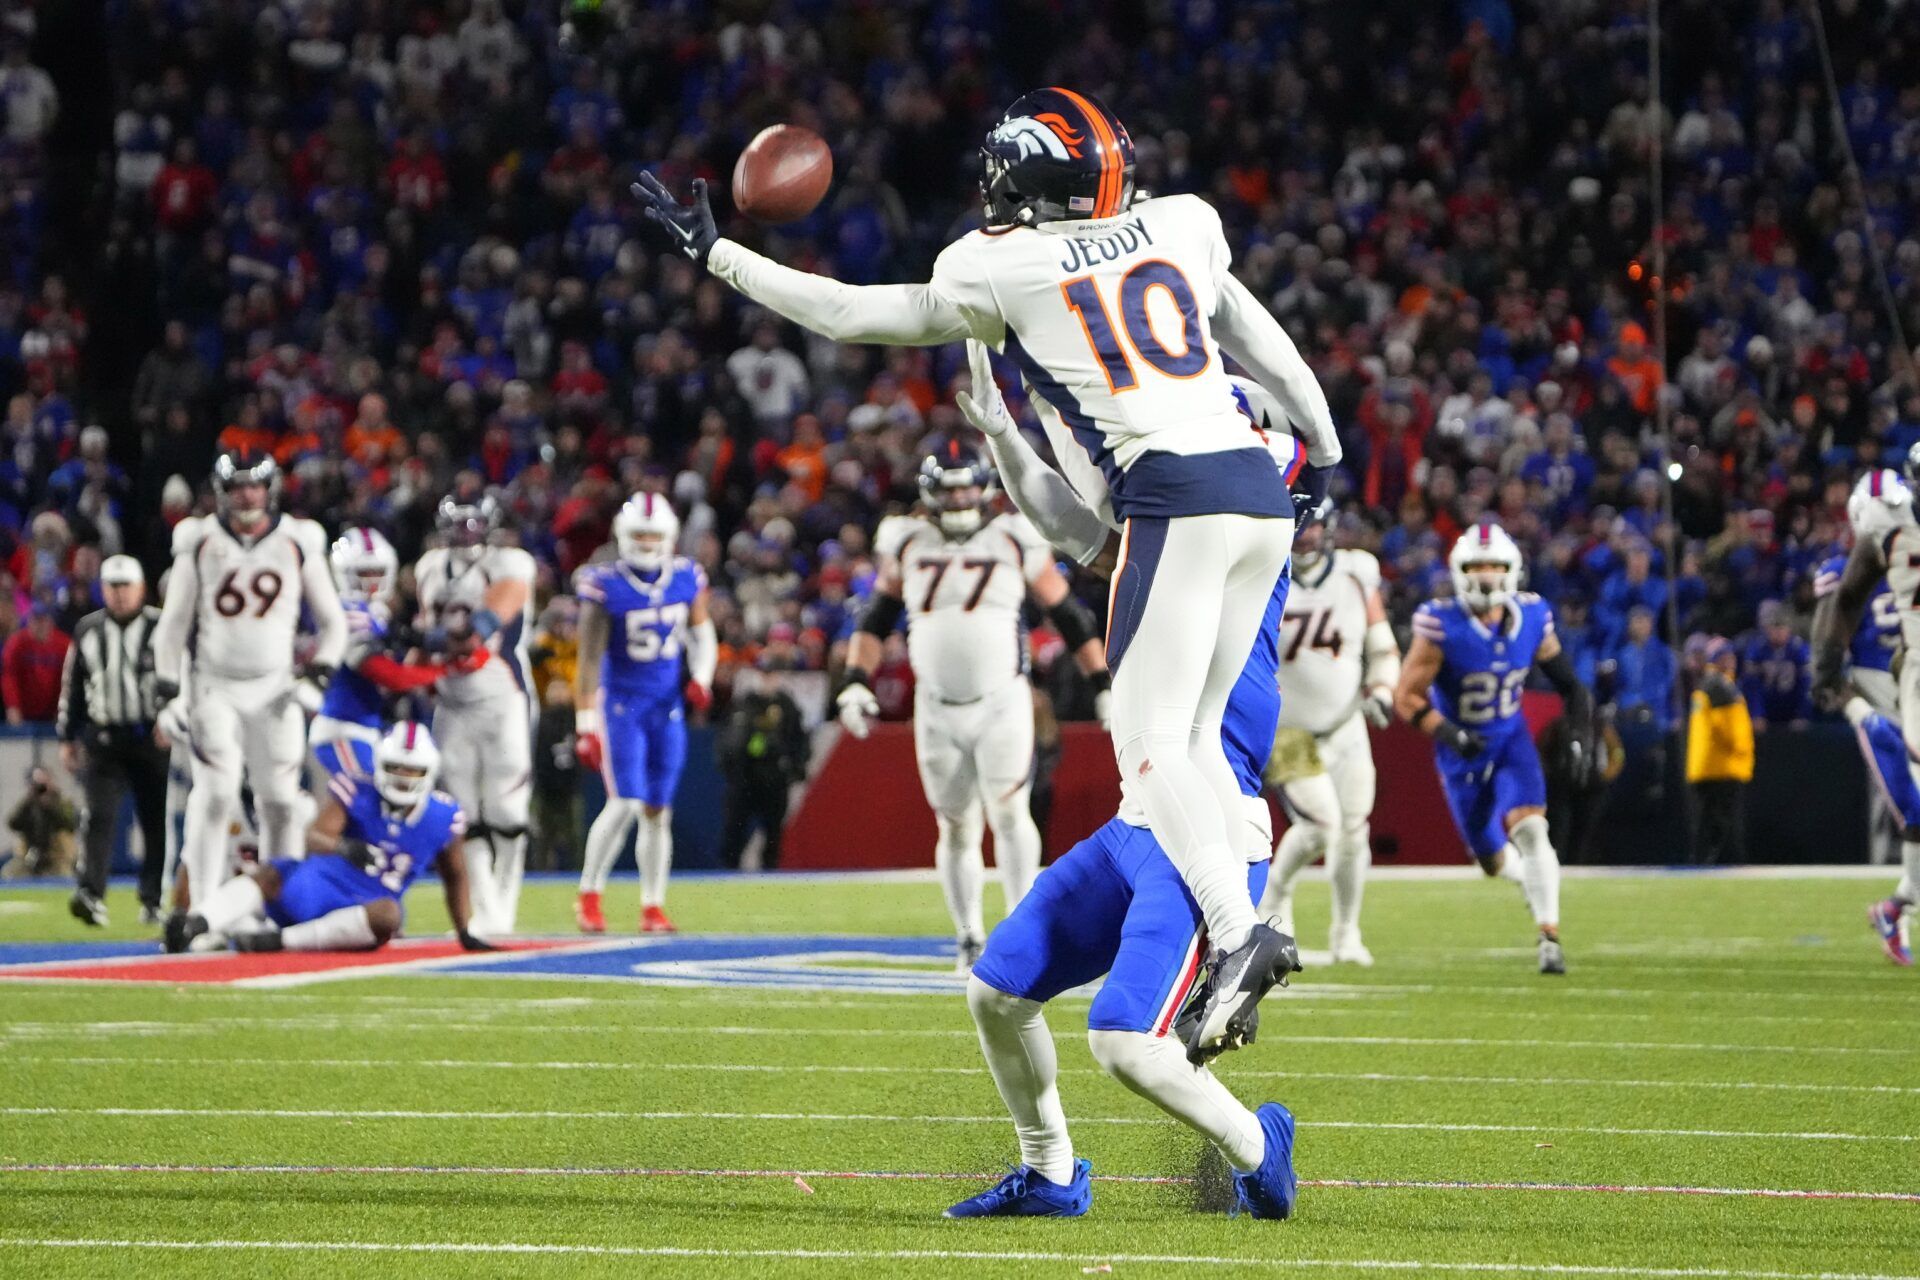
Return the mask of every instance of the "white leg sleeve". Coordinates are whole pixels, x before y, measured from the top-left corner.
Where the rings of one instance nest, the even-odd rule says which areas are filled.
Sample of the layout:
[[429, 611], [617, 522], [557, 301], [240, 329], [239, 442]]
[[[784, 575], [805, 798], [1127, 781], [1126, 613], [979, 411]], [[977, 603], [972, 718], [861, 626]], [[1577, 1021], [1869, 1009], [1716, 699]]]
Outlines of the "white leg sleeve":
[[1088, 1034], [1093, 1054], [1108, 1074], [1215, 1144], [1232, 1167], [1245, 1173], [1259, 1167], [1265, 1152], [1264, 1134], [1257, 1117], [1204, 1067], [1195, 1067], [1187, 1061], [1183, 1044], [1176, 1037], [1157, 1037], [1138, 1032], [1095, 1030]]
[[194, 909], [194, 913], [204, 919], [211, 933], [222, 934], [230, 932], [232, 926], [264, 911], [264, 898], [256, 882], [249, 876], [239, 876], [228, 880], [203, 897]]
[[1294, 935], [1294, 883], [1300, 873], [1320, 857], [1326, 844], [1324, 833], [1317, 827], [1304, 822], [1295, 822], [1282, 837], [1273, 857], [1271, 870], [1259, 909], [1260, 916], [1282, 932]]
[[640, 802], [610, 796], [590, 826], [585, 842], [580, 888], [581, 892], [604, 892], [612, 869], [639, 817]]
[[1536, 814], [1519, 821], [1510, 833], [1513, 848], [1518, 851], [1524, 890], [1536, 923], [1544, 927], [1557, 927], [1559, 920], [1559, 903], [1561, 870], [1557, 855], [1550, 841], [1548, 824], [1544, 816]]
[[651, 815], [641, 812], [635, 850], [640, 872], [642, 906], [664, 907], [664, 903], [673, 855], [670, 809], [664, 809]]
[[1920, 842], [1902, 841], [1901, 848], [1903, 874], [1895, 890], [1895, 896], [1909, 903], [1920, 901]]
[[1335, 840], [1328, 859], [1332, 902], [1331, 927], [1336, 934], [1350, 931], [1356, 939], [1366, 874], [1371, 865], [1370, 826], [1364, 818], [1356, 824], [1346, 822]]
[[996, 864], [1003, 887], [1006, 910], [1009, 914], [1025, 895], [1038, 871], [1041, 853], [1041, 837], [1031, 815], [1029, 786], [1023, 784], [1010, 794], [997, 797], [985, 805], [987, 824], [993, 833]]
[[260, 853], [263, 861], [302, 857], [305, 851], [299, 820], [300, 776], [304, 753], [303, 713], [290, 694], [261, 708], [243, 725], [248, 779], [253, 789], [260, 826]]
[[981, 845], [983, 822], [980, 806], [976, 803], [965, 806], [953, 817], [936, 813], [938, 832], [935, 857], [945, 899], [957, 936], [964, 939], [984, 939], [986, 935], [982, 915], [982, 897], [984, 869]]
[[287, 950], [306, 951], [344, 951], [373, 949], [377, 944], [364, 905], [335, 910], [315, 920], [289, 926], [281, 931], [282, 944]]
[[1051, 1182], [1064, 1185], [1073, 1179], [1074, 1154], [1057, 1088], [1057, 1057], [1041, 1004], [1002, 993], [975, 977], [968, 981], [968, 1004], [978, 1030], [980, 1044], [997, 1088], [1014, 1121], [1022, 1160]]
[[493, 847], [489, 838], [485, 834], [468, 837], [463, 846], [469, 888], [470, 924], [473, 931], [484, 936], [501, 932], [495, 880]]

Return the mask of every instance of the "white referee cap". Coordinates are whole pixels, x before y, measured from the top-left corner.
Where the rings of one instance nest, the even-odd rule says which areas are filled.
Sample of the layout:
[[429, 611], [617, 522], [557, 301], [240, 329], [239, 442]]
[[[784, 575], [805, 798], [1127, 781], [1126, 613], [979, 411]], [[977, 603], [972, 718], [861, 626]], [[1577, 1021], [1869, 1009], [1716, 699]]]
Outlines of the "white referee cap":
[[144, 574], [139, 561], [130, 555], [117, 554], [106, 559], [101, 566], [100, 581], [105, 585], [113, 586], [144, 583]]

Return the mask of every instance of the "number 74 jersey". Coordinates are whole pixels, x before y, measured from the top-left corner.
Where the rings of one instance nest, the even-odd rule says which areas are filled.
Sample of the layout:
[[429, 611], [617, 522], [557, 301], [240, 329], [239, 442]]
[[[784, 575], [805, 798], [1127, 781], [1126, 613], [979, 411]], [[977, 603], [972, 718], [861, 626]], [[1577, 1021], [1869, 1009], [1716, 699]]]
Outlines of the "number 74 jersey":
[[1414, 635], [1441, 647], [1444, 661], [1430, 693], [1434, 707], [1455, 723], [1487, 734], [1524, 724], [1521, 718], [1522, 691], [1538, 650], [1555, 633], [1551, 609], [1545, 600], [1532, 592], [1518, 592], [1508, 601], [1499, 631], [1490, 628], [1457, 599], [1430, 600], [1414, 614]]

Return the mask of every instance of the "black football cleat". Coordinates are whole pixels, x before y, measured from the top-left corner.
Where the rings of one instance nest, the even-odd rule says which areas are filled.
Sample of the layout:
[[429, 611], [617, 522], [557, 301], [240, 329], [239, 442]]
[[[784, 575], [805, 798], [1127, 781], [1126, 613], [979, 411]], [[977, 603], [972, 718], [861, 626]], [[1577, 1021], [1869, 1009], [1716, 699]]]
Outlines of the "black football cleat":
[[1199, 1065], [1223, 1052], [1252, 1043], [1258, 1025], [1257, 1008], [1261, 999], [1276, 986], [1285, 986], [1291, 974], [1302, 970], [1294, 938], [1264, 924], [1256, 924], [1243, 944], [1233, 952], [1214, 951], [1204, 983], [1177, 1022], [1191, 1063]]
[[176, 909], [166, 920], [163, 935], [163, 946], [167, 953], [182, 953], [188, 950], [194, 940], [209, 931], [204, 917]]
[[232, 935], [229, 939], [229, 945], [237, 952], [256, 953], [277, 952], [285, 950], [282, 934], [276, 929], [265, 929], [256, 931]]

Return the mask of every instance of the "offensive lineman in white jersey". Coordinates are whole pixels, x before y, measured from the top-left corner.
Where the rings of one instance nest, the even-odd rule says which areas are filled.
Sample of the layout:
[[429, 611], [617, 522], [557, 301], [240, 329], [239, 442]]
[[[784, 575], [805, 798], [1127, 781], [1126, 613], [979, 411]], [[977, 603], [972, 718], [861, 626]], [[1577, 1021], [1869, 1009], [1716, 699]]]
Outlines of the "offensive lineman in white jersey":
[[850, 733], [864, 738], [879, 707], [870, 683], [883, 643], [904, 613], [908, 617], [908, 655], [915, 677], [914, 742], [923, 788], [939, 828], [935, 859], [956, 933], [958, 972], [968, 972], [986, 942], [982, 905], [982, 813], [993, 834], [1007, 911], [1019, 903], [1039, 869], [1042, 842], [1029, 806], [1033, 758], [1033, 706], [1021, 609], [1029, 593], [1048, 614], [1080, 666], [1094, 681], [1101, 711], [1110, 699], [1106, 666], [1090, 612], [1072, 597], [1047, 545], [1023, 516], [1004, 514], [986, 518], [993, 490], [993, 474], [980, 452], [954, 436], [935, 440], [919, 472], [919, 483], [929, 514], [886, 521], [875, 541], [880, 567], [870, 605], [850, 643], [837, 714]]
[[[1823, 710], [1844, 710], [1902, 823], [1902, 875], [1893, 894], [1869, 907], [1869, 919], [1890, 959], [1903, 966], [1911, 964], [1910, 917], [1920, 896], [1920, 795], [1913, 764], [1920, 740], [1920, 609], [1900, 608], [1901, 646], [1905, 654], [1898, 676], [1898, 741], [1892, 721], [1873, 709], [1866, 698], [1847, 692], [1845, 666], [1846, 652], [1882, 579], [1898, 602], [1920, 600], [1920, 524], [1911, 505], [1911, 487], [1920, 483], [1920, 446], [1914, 447], [1906, 457], [1907, 502], [1889, 488], [1885, 501], [1861, 509], [1854, 520], [1856, 536], [1837, 587], [1817, 605], [1813, 626], [1813, 696]], [[1856, 516], [1856, 504], [1850, 503], [1849, 517]]]
[[427, 647], [453, 658], [458, 668], [439, 682], [432, 729], [443, 755], [442, 781], [468, 817], [466, 860], [472, 892], [475, 931], [488, 936], [512, 933], [524, 867], [532, 789], [531, 760], [534, 709], [528, 652], [533, 613], [534, 560], [524, 549], [488, 543], [500, 522], [499, 506], [490, 494], [469, 502], [443, 498], [436, 520], [445, 545], [427, 550], [416, 564], [415, 581]]
[[[1215, 948], [1195, 1043], [1216, 1045], [1292, 967], [1292, 944], [1260, 921], [1248, 896], [1237, 837], [1241, 797], [1218, 734], [1229, 691], [1243, 670], [1291, 546], [1294, 481], [1309, 506], [1318, 501], [1341, 451], [1326, 399], [1286, 334], [1232, 272], [1219, 214], [1197, 197], [1134, 198], [1132, 140], [1101, 104], [1072, 90], [1048, 87], [1019, 98], [982, 144], [986, 228], [963, 236], [940, 255], [928, 284], [856, 287], [782, 266], [718, 235], [702, 181], [685, 207], [650, 173], [633, 189], [683, 253], [741, 292], [831, 340], [932, 346], [971, 337], [1015, 358], [1034, 391], [1104, 473], [1112, 514], [1127, 522], [1108, 635], [1108, 661], [1114, 671], [1113, 736], [1122, 774], [1137, 780], [1152, 830], [1201, 906]], [[1290, 481], [1279, 474], [1235, 404], [1221, 354], [1228, 353], [1285, 403], [1289, 420], [1306, 435], [1310, 467]]]
[[1384, 728], [1391, 721], [1393, 690], [1399, 679], [1400, 655], [1380, 594], [1380, 567], [1371, 553], [1356, 549], [1332, 549], [1325, 523], [1311, 519], [1296, 533], [1291, 586], [1280, 631], [1282, 713], [1264, 778], [1283, 798], [1292, 823], [1277, 849], [1259, 911], [1283, 933], [1294, 934], [1292, 885], [1302, 870], [1325, 855], [1332, 893], [1332, 921], [1328, 943], [1332, 961], [1370, 965], [1373, 958], [1361, 939], [1358, 920], [1366, 871], [1371, 862], [1369, 820], [1375, 797], [1376, 777], [1367, 725]]
[[301, 856], [297, 821], [306, 722], [296, 694], [295, 640], [304, 607], [318, 631], [314, 653], [301, 674], [323, 684], [343, 657], [348, 634], [345, 616], [328, 565], [326, 535], [318, 523], [278, 512], [279, 470], [271, 456], [245, 449], [224, 453], [216, 462], [212, 478], [218, 514], [184, 519], [173, 532], [173, 562], [161, 619], [155, 633], [155, 665], [163, 700], [187, 690], [192, 763], [181, 848], [193, 903], [227, 880], [228, 832], [241, 811], [242, 770], [255, 796], [263, 860]]

